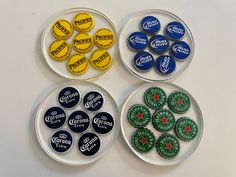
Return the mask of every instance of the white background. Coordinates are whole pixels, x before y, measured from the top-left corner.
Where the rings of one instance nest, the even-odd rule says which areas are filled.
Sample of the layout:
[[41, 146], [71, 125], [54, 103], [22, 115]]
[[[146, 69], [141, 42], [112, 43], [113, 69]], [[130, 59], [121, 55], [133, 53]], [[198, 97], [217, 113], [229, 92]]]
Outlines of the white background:
[[[176, 1], [164, 0], [146, 0], [142, 1], [136, 0], [50, 0], [0, 0], [0, 56], [1, 60], [0, 71], [1, 90], [0, 95], [0, 177], [7, 177], [13, 176], [20, 177], [43, 177], [80, 176], [95, 177], [146, 176], [179, 177], [185, 176], [192, 177], [236, 177], [236, 136], [235, 132], [236, 124], [236, 82], [236, 44], [236, 0], [180, 0]], [[34, 113], [42, 98], [59, 83], [66, 80], [56, 74], [48, 68], [41, 54], [40, 43], [42, 31], [50, 18], [60, 11], [70, 8], [83, 6], [97, 9], [107, 15], [117, 26], [119, 30], [128, 18], [138, 11], [153, 8], [157, 8], [169, 11], [182, 18], [188, 25], [193, 33], [196, 45], [196, 51], [193, 61], [188, 69], [178, 78], [173, 82], [181, 86], [190, 92], [198, 102], [203, 112], [205, 127], [202, 142], [193, 155], [182, 164], [170, 167], [158, 167], [147, 164], [136, 157], [128, 148], [120, 134], [112, 149], [100, 160], [90, 165], [82, 167], [70, 167], [57, 163], [46, 155], [41, 149], [35, 137], [34, 128]], [[130, 75], [121, 63], [117, 57], [117, 61], [112, 69], [101, 78], [94, 82], [101, 85], [113, 95], [120, 108], [123, 102], [128, 95], [143, 82]]]

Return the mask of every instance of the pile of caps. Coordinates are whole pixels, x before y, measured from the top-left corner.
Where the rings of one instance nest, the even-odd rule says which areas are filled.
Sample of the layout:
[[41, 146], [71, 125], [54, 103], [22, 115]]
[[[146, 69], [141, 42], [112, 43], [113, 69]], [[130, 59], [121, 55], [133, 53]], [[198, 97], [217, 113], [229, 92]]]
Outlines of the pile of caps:
[[[176, 157], [180, 150], [180, 144], [178, 138], [183, 141], [189, 141], [195, 138], [198, 132], [198, 128], [195, 122], [191, 119], [182, 115], [176, 122], [175, 114], [182, 114], [188, 111], [190, 107], [190, 101], [189, 97], [186, 93], [178, 91], [173, 92], [167, 97], [167, 96], [164, 90], [158, 87], [150, 87], [145, 91], [144, 96], [144, 101], [146, 105], [140, 104], [136, 104], [130, 107], [127, 116], [129, 123], [134, 127], [138, 129], [132, 134], [131, 142], [135, 150], [141, 153], [145, 153], [150, 152], [156, 145], [156, 150], [160, 156], [166, 159], [171, 159]], [[155, 130], [162, 133], [156, 140], [154, 133], [150, 129], [144, 128], [151, 122]], [[153, 116], [148, 108], [148, 107], [155, 110]], [[174, 129], [175, 135], [169, 132]], [[169, 109], [163, 108], [167, 104]]]
[[[84, 12], [76, 15], [71, 23], [64, 19], [58, 19], [52, 26], [52, 35], [57, 39], [50, 44], [48, 51], [49, 55], [53, 60], [58, 61], [63, 61], [67, 59], [66, 67], [69, 72], [74, 75], [81, 75], [86, 73], [89, 68], [90, 64], [97, 70], [106, 70], [110, 68], [112, 64], [112, 55], [106, 50], [112, 47], [115, 41], [115, 36], [112, 30], [105, 28], [98, 29], [93, 36], [89, 32], [93, 29], [95, 25], [95, 21], [92, 15], [88, 13]], [[73, 35], [72, 43], [72, 47], [66, 40], [72, 37]], [[89, 60], [84, 54], [90, 53]], [[74, 30], [79, 32], [73, 36]], [[72, 48], [76, 53], [71, 55], [72, 54]], [[92, 51], [95, 44], [96, 50]]]
[[[189, 45], [185, 42], [180, 40], [185, 36], [185, 29], [183, 25], [179, 22], [175, 21], [168, 23], [164, 30], [164, 34], [155, 34], [160, 31], [161, 27], [160, 21], [156, 17], [152, 16], [147, 16], [142, 19], [140, 23], [140, 27], [141, 31], [137, 31], [130, 34], [127, 41], [128, 47], [133, 51], [137, 52], [133, 59], [133, 64], [135, 69], [140, 72], [148, 72], [154, 67], [156, 72], [162, 75], [168, 75], [174, 72], [176, 68], [176, 64], [175, 60], [180, 61], [185, 61], [190, 55], [191, 50]], [[158, 55], [157, 59], [155, 60], [153, 55]]]
[[[58, 101], [59, 105], [51, 107], [45, 112], [44, 117], [44, 121], [46, 126], [51, 129], [58, 129], [51, 137], [50, 142], [52, 149], [57, 152], [62, 153], [68, 152], [72, 147], [74, 143], [73, 134], [76, 136], [80, 136], [77, 145], [78, 148], [81, 153], [86, 156], [90, 156], [95, 155], [99, 151], [101, 144], [101, 140], [97, 134], [105, 134], [109, 133], [112, 129], [114, 125], [114, 120], [111, 114], [107, 112], [97, 112], [102, 108], [104, 104], [104, 96], [97, 91], [91, 91], [86, 93], [83, 98], [83, 104], [82, 108], [78, 109], [79, 104], [81, 97], [81, 95], [77, 89], [73, 87], [65, 87], [59, 92], [58, 97]], [[95, 116], [94, 115], [90, 121], [90, 112], [94, 112]], [[67, 111], [72, 111], [71, 108], [75, 109], [69, 116]], [[92, 125], [92, 130], [88, 128]], [[95, 132], [94, 134], [93, 129]]]

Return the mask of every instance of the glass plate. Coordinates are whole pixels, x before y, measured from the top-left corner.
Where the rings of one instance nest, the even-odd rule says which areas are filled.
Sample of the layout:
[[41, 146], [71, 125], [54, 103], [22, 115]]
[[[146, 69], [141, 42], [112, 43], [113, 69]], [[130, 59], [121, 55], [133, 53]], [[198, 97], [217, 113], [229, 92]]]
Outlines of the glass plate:
[[[178, 76], [188, 67], [192, 60], [194, 53], [194, 40], [190, 30], [188, 27], [180, 18], [173, 14], [169, 12], [161, 10], [153, 9], [149, 10], [143, 11], [135, 15], [130, 19], [129, 20], [122, 29], [120, 33], [119, 40], [119, 51], [122, 61], [126, 67], [132, 74], [141, 79], [147, 81], [164, 81], [172, 79]], [[159, 19], [161, 25], [161, 29], [160, 30], [157, 34], [161, 34], [163, 35], [165, 27], [167, 24], [173, 21], [177, 21], [182, 23], [182, 24], [185, 28], [185, 34], [181, 41], [185, 41], [186, 42], [190, 45], [191, 51], [190, 56], [184, 61], [176, 61], [176, 67], [175, 71], [171, 74], [167, 75], [161, 75], [156, 72], [154, 68], [147, 72], [140, 72], [135, 69], [133, 65], [133, 57], [135, 56], [135, 52], [134, 52], [128, 48], [127, 44], [127, 40], [129, 36], [132, 32], [138, 31], [142, 31], [140, 29], [140, 24], [141, 20], [146, 16], [154, 16]], [[147, 47], [144, 51], [150, 52], [149, 48]], [[155, 60], [158, 56], [160, 55], [157, 55], [153, 54]], [[170, 45], [174, 42], [171, 40], [169, 40], [170, 44]], [[150, 39], [150, 35], [148, 35], [148, 39]], [[169, 52], [164, 53], [168, 55]]]
[[[201, 111], [196, 101], [187, 91], [180, 87], [176, 85], [170, 83], [162, 82], [153, 82], [142, 85], [138, 88], [128, 97], [123, 106], [121, 113], [121, 128], [123, 136], [126, 142], [130, 148], [138, 157], [146, 162], [154, 165], [165, 166], [177, 164], [183, 161], [189, 157], [195, 150], [200, 142], [202, 136], [203, 130], [203, 119]], [[174, 91], [180, 91], [185, 93], [189, 96], [190, 100], [190, 109], [186, 113], [182, 114], [174, 114], [175, 118], [177, 119], [183, 116], [189, 117], [194, 120], [198, 127], [198, 133], [196, 137], [192, 141], [186, 142], [179, 140], [180, 144], [180, 151], [178, 155], [173, 159], [168, 160], [161, 157], [157, 152], [155, 146], [149, 153], [143, 154], [136, 151], [133, 147], [131, 143], [131, 137], [136, 129], [128, 122], [127, 115], [129, 109], [132, 105], [137, 104], [141, 104], [146, 105], [144, 101], [144, 92], [150, 87], [160, 87], [166, 92], [167, 96]], [[153, 126], [151, 122], [145, 127], [151, 130], [154, 134], [157, 139], [162, 133], [156, 130]], [[150, 108], [149, 109], [152, 115], [156, 111]], [[174, 134], [173, 129], [168, 133]], [[163, 107], [168, 109], [167, 104]]]

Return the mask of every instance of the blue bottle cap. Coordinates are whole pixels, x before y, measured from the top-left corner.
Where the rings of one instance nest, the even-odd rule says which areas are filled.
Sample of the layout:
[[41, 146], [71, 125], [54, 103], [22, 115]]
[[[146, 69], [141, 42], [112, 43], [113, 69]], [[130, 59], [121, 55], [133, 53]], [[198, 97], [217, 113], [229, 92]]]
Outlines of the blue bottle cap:
[[148, 40], [147, 35], [143, 32], [134, 32], [129, 36], [128, 41], [129, 46], [132, 50], [139, 51], [140, 51], [146, 48], [148, 44]]
[[75, 88], [71, 87], [67, 87], [63, 89], [62, 89], [59, 94], [58, 99], [58, 100], [61, 105], [62, 106], [66, 108], [71, 108], [75, 106], [79, 101], [80, 99], [80, 95], [79, 93]]
[[170, 23], [166, 26], [166, 27], [165, 31], [167, 36], [172, 39], [175, 40], [181, 39], [184, 35], [185, 33], [185, 29], [183, 25], [179, 22], [172, 22]]
[[90, 133], [86, 133], [81, 136], [78, 142], [78, 147], [80, 151], [83, 155], [90, 156], [91, 156], [97, 153], [100, 148], [101, 143], [99, 138], [96, 134], [92, 133], [88, 132]]
[[87, 113], [86, 113], [82, 111], [76, 111], [74, 112], [69, 116], [68, 123], [69, 128], [73, 131], [77, 133], [79, 133], [83, 132], [89, 127], [90, 119]]
[[58, 130], [60, 131], [55, 132], [52, 137], [51, 140], [51, 145], [54, 150], [58, 152], [64, 152], [68, 151], [71, 147], [72, 146], [72, 142], [73, 142], [71, 134], [67, 131], [63, 130]]
[[105, 134], [111, 131], [114, 125], [114, 120], [113, 118], [109, 113], [105, 112], [101, 112], [97, 114], [96, 114], [93, 119], [92, 121], [92, 125], [94, 129], [97, 133], [104, 134]]
[[149, 71], [152, 67], [154, 63], [154, 59], [152, 55], [150, 53], [146, 52], [140, 52], [136, 54], [133, 61], [135, 68], [140, 71]]
[[175, 70], [176, 66], [176, 63], [174, 59], [170, 56], [166, 55], [163, 55], [158, 57], [156, 62], [155, 65], [156, 70], [161, 74], [168, 75], [166, 74], [170, 74]]
[[96, 91], [92, 91], [88, 93], [84, 96], [83, 103], [85, 108], [90, 111], [96, 111], [100, 109], [103, 105], [104, 104], [104, 100], [103, 96], [98, 92]]
[[175, 42], [172, 44], [170, 52], [173, 57], [178, 60], [182, 61], [186, 59], [190, 54], [191, 50], [189, 45], [185, 42], [181, 41], [176, 41], [178, 42]]
[[47, 126], [52, 129], [56, 129], [60, 127], [64, 124], [66, 119], [66, 115], [64, 111], [64, 110], [59, 107], [52, 107], [48, 109], [44, 115], [44, 121]]
[[149, 46], [153, 52], [158, 53], [156, 54], [161, 54], [167, 51], [169, 47], [169, 42], [167, 38], [165, 36], [161, 35], [155, 35], [150, 39], [149, 44]]
[[161, 26], [160, 27], [160, 22], [156, 17], [152, 16], [147, 16], [143, 18], [141, 22], [141, 30], [142, 30], [147, 33], [152, 34], [154, 34], [159, 31]]

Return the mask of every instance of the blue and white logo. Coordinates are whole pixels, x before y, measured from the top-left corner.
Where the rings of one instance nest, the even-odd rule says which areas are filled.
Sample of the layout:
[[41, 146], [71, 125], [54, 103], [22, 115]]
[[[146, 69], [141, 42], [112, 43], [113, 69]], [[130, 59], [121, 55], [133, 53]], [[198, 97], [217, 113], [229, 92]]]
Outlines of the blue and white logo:
[[64, 124], [66, 119], [66, 115], [64, 111], [64, 110], [59, 107], [52, 107], [50, 108], [45, 112], [44, 117], [44, 121], [47, 126], [52, 129], [56, 129], [60, 127]]
[[141, 23], [141, 27], [144, 32], [145, 30], [145, 32], [150, 34], [154, 34], [160, 30], [160, 23], [158, 19], [156, 17], [152, 16], [146, 16], [146, 17], [142, 19]]
[[134, 64], [137, 69], [143, 71], [147, 71], [152, 68], [152, 67], [154, 63], [154, 59], [153, 57], [150, 53], [146, 52], [140, 52], [136, 54], [134, 58]]
[[175, 70], [176, 66], [175, 60], [171, 57], [167, 55], [163, 55], [159, 57], [158, 58], [155, 66], [158, 72], [162, 74], [170, 74]]
[[52, 137], [51, 140], [51, 145], [54, 150], [58, 152], [65, 152], [69, 150], [72, 145], [72, 140], [73, 142], [71, 134], [67, 131], [63, 130], [58, 130], [60, 131], [55, 132]]
[[129, 45], [132, 49], [137, 50], [142, 50], [147, 47], [148, 40], [146, 34], [142, 32], [136, 32], [132, 33], [129, 37]]
[[171, 55], [175, 57], [176, 59], [183, 60], [187, 58], [190, 54], [191, 50], [189, 45], [185, 42], [181, 41], [180, 41], [173, 43], [173, 44], [171, 48]]
[[161, 35], [157, 35], [153, 36], [150, 40], [150, 47], [154, 52], [158, 53], [162, 53], [166, 51], [169, 47], [169, 42], [166, 37], [165, 37]]
[[185, 32], [185, 29], [183, 25], [179, 22], [172, 22], [168, 24], [166, 28], [166, 32], [167, 36], [174, 40], [176, 40], [180, 39], [184, 36]]

